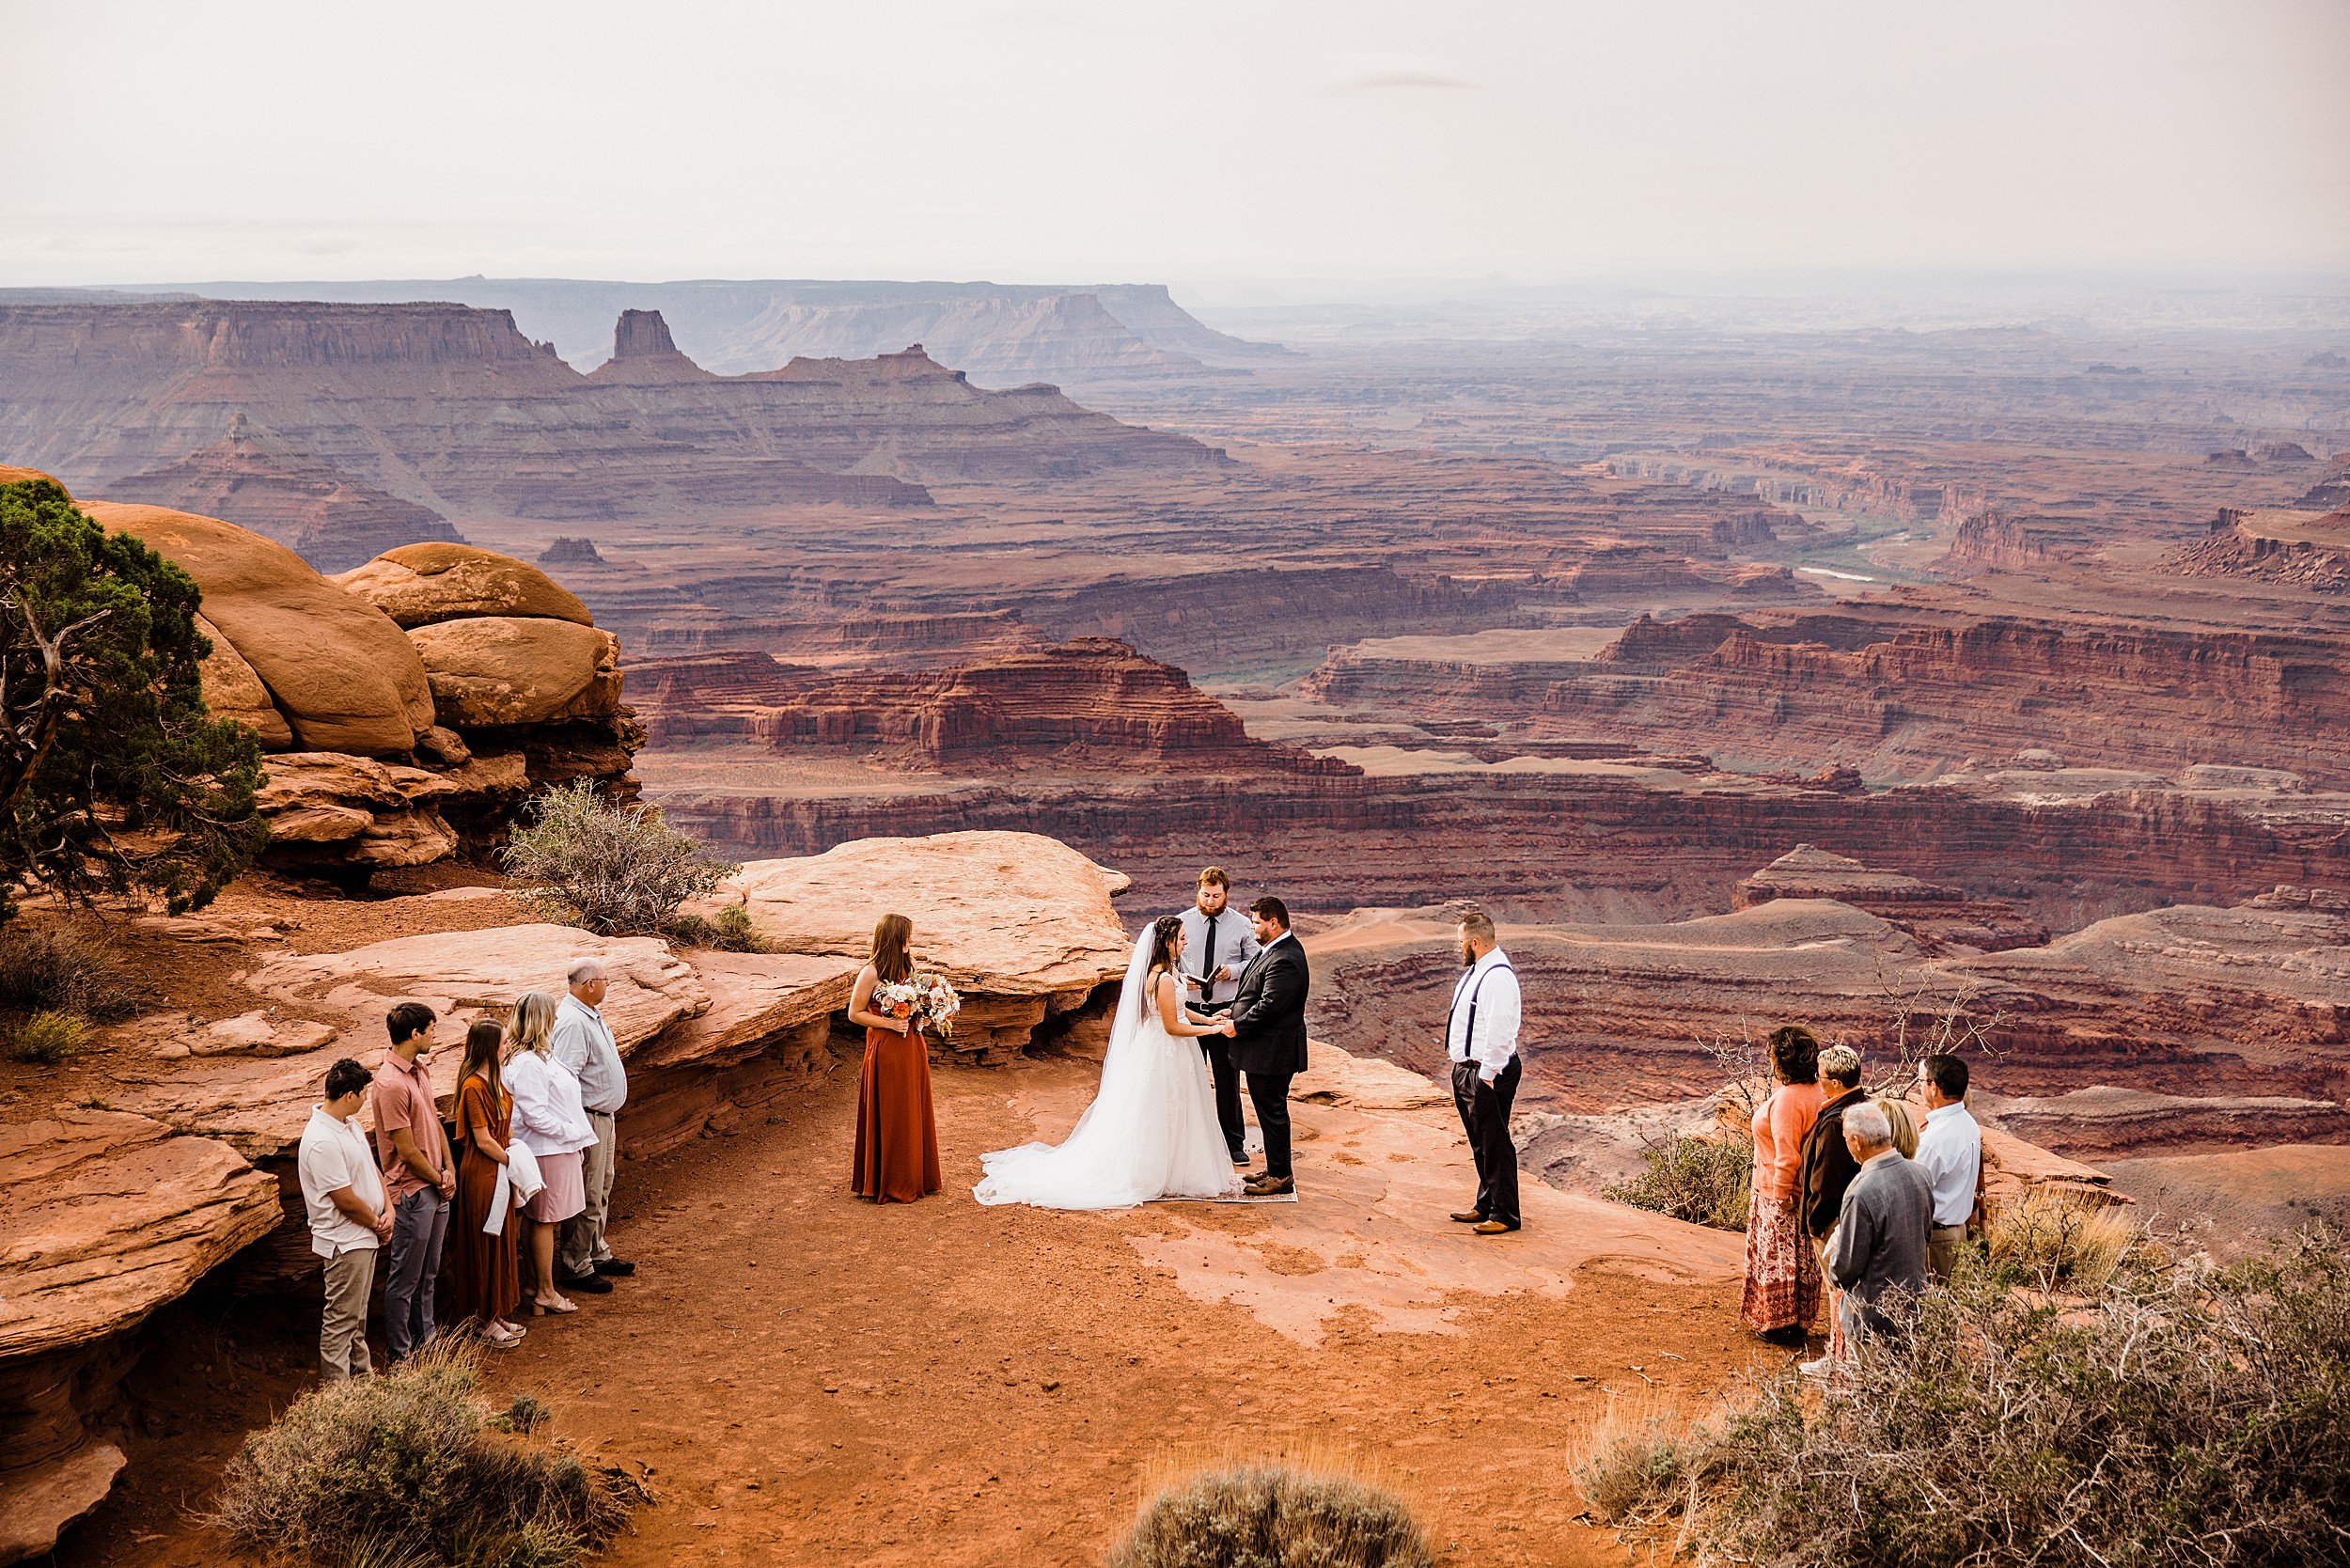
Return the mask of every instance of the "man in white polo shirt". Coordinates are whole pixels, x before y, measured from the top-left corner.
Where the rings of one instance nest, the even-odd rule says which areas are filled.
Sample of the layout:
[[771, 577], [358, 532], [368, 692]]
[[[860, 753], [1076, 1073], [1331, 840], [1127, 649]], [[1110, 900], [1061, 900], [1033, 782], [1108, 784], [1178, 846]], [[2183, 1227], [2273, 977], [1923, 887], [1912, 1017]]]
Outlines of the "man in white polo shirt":
[[393, 1223], [373, 1149], [356, 1119], [373, 1077], [360, 1063], [345, 1058], [333, 1064], [325, 1074], [323, 1102], [315, 1107], [299, 1143], [297, 1169], [315, 1252], [324, 1260], [324, 1303], [321, 1333], [321, 1377], [331, 1383], [371, 1372], [366, 1325], [378, 1249], [391, 1235]]

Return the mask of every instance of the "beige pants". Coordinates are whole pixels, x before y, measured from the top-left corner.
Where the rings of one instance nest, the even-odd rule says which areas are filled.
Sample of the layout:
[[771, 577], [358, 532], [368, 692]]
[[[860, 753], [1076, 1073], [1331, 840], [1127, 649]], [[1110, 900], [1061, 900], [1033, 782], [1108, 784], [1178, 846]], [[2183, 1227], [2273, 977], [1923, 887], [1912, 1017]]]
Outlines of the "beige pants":
[[617, 1127], [615, 1118], [604, 1112], [588, 1111], [588, 1120], [597, 1136], [596, 1143], [582, 1151], [582, 1169], [586, 1204], [581, 1213], [564, 1223], [560, 1239], [560, 1272], [574, 1277], [590, 1273], [596, 1263], [612, 1258], [604, 1234], [617, 1161]]
[[1947, 1282], [1954, 1274], [1956, 1255], [1966, 1243], [1966, 1226], [1962, 1224], [1957, 1226], [1935, 1227], [1929, 1231], [1928, 1260], [1931, 1278], [1935, 1281]]
[[369, 1374], [371, 1367], [367, 1333], [368, 1313], [377, 1257], [377, 1247], [350, 1247], [324, 1261], [324, 1300], [321, 1334], [321, 1372], [322, 1380], [329, 1383]]

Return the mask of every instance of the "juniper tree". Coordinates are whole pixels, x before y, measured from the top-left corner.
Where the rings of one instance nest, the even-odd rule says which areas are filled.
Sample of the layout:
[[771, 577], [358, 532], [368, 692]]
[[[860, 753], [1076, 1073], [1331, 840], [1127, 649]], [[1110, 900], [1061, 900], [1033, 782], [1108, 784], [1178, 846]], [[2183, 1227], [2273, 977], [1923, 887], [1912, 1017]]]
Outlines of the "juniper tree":
[[255, 802], [261, 775], [258, 741], [249, 729], [207, 713], [197, 673], [211, 647], [196, 624], [199, 589], [185, 572], [125, 533], [107, 533], [52, 481], [0, 484], [0, 922], [14, 914], [13, 895], [31, 885], [82, 900], [102, 893], [155, 896], [175, 912], [204, 904], [246, 865], [267, 836]]

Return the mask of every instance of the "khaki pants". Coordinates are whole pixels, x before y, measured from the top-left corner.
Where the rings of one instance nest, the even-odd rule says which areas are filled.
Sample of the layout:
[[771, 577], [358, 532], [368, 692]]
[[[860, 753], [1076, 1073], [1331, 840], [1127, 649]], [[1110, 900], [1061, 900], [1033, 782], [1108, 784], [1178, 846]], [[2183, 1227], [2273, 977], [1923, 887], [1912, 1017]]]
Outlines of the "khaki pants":
[[1955, 1226], [1935, 1227], [1929, 1232], [1928, 1261], [1931, 1278], [1937, 1282], [1948, 1282], [1954, 1273], [1956, 1256], [1966, 1243], [1966, 1235], [1965, 1224]]
[[560, 1265], [562, 1273], [574, 1278], [591, 1273], [596, 1263], [612, 1258], [604, 1234], [618, 1153], [616, 1119], [608, 1113], [590, 1110], [586, 1114], [598, 1137], [596, 1143], [582, 1151], [582, 1168], [586, 1206], [579, 1215], [565, 1222], [561, 1232]]
[[350, 1247], [324, 1261], [324, 1300], [321, 1334], [321, 1372], [322, 1380], [329, 1383], [369, 1374], [371, 1368], [367, 1334], [368, 1313], [377, 1257], [377, 1247]]

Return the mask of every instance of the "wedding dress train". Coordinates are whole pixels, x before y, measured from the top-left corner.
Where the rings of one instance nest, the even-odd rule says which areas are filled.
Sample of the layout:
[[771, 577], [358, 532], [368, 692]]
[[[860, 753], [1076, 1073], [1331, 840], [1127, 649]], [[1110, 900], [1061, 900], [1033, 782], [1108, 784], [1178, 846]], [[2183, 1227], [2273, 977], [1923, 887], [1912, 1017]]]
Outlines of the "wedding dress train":
[[1238, 1180], [1216, 1117], [1211, 1074], [1198, 1040], [1169, 1035], [1160, 1018], [1144, 974], [1152, 935], [1147, 929], [1138, 941], [1124, 980], [1096, 1098], [1066, 1139], [1056, 1145], [1034, 1143], [982, 1155], [983, 1179], [973, 1191], [980, 1204], [1019, 1203], [1058, 1210], [1097, 1210], [1133, 1205], [1164, 1197], [1214, 1198], [1238, 1191]]

